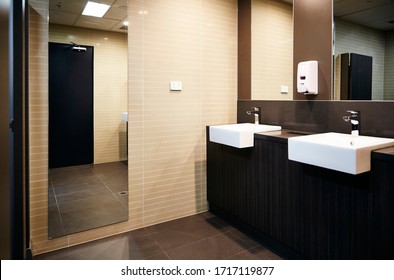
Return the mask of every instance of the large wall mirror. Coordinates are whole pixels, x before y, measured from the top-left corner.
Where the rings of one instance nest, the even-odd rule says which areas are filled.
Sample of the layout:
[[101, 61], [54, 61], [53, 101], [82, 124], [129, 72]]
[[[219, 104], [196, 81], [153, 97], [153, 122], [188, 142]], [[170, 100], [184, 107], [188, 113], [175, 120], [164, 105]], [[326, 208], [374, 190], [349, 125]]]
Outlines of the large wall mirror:
[[86, 16], [82, 14], [88, 0], [49, 0], [49, 27], [48, 31], [49, 49], [49, 172], [48, 207], [48, 237], [53, 238], [128, 220], [128, 179], [127, 156], [127, 88], [127, 0], [115, 0], [95, 1], [110, 5], [103, 17]]
[[[362, 62], [362, 68], [355, 71], [368, 73], [365, 75], [371, 75], [371, 87], [370, 98], [364, 98], [342, 93], [342, 99], [394, 100], [394, 3], [390, 0], [375, 0], [371, 1], [349, 0], [333, 0], [334, 6], [334, 47], [333, 100], [341, 100], [341, 82], [343, 90], [351, 88], [350, 83], [344, 79], [350, 75], [345, 76], [344, 71], [351, 71], [343, 66], [347, 55], [372, 57], [371, 72], [365, 71], [366, 67]], [[251, 4], [252, 10], [251, 21], [252, 31], [251, 36], [252, 40], [251, 67], [251, 100], [293, 100], [293, 94], [293, 26], [292, 9], [294, 0], [252, 0]], [[361, 84], [361, 88], [365, 88], [365, 84]], [[360, 79], [361, 81], [365, 81], [364, 77]]]
[[394, 100], [394, 2], [390, 0], [375, 0], [371, 1], [349, 0], [334, 0], [334, 100], [345, 100], [349, 99], [358, 100]]

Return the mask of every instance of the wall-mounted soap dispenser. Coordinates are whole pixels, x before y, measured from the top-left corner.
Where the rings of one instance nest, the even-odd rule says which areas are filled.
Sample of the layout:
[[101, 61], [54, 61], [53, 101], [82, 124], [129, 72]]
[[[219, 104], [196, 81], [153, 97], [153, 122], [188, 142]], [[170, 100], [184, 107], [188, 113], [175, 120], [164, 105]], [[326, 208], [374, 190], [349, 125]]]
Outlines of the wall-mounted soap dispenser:
[[303, 61], [298, 64], [297, 73], [297, 89], [298, 93], [309, 94], [314, 94], [314, 95], [318, 94], [318, 62], [316, 61]]

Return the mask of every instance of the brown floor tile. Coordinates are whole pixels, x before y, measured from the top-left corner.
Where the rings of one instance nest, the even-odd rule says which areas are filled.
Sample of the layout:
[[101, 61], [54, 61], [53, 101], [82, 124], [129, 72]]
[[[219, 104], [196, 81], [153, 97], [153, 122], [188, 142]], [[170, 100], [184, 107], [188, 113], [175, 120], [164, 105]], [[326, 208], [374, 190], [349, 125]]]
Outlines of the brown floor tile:
[[228, 258], [230, 260], [280, 260], [283, 258], [281, 258], [277, 255], [268, 249], [264, 247], [259, 245], [259, 246], [253, 248], [234, 255]]
[[200, 214], [137, 230], [111, 237], [41, 255], [35, 256], [34, 259], [48, 260], [52, 259], [59, 260], [109, 260], [144, 259], [157, 260], [180, 259], [200, 259], [204, 260], [227, 259], [243, 259], [247, 260], [270, 259], [280, 259], [280, 257], [264, 247], [248, 236], [210, 213]]
[[170, 260], [170, 259], [167, 254], [163, 253], [158, 255], [157, 255], [146, 258], [146, 260]]
[[123, 221], [128, 220], [128, 195], [121, 195], [115, 192], [111, 189], [109, 184], [105, 183], [97, 174], [100, 170], [102, 176], [112, 179], [117, 184], [124, 184], [115, 186], [127, 191], [127, 164], [120, 162], [115, 162], [95, 165], [91, 164], [70, 167], [51, 169], [49, 172], [50, 185], [51, 187], [48, 196], [50, 204], [56, 206], [60, 213], [50, 210], [48, 220], [49, 234], [50, 238], [53, 238]]
[[169, 250], [165, 251], [171, 259], [178, 259], [189, 260], [193, 259], [206, 260], [216, 260], [225, 259], [236, 254], [244, 251], [252, 247], [244, 241], [240, 239], [230, 232], [227, 232], [210, 237], [188, 244], [184, 246]]
[[134, 238], [131, 236], [123, 235], [115, 238], [113, 237], [104, 239], [65, 249], [35, 257], [35, 259], [70, 260], [134, 260], [142, 260], [157, 256], [166, 255], [163, 251], [152, 238]]
[[155, 233], [161, 231], [165, 229], [169, 229], [183, 227], [197, 222], [204, 221], [209, 218], [207, 218], [202, 212], [202, 214], [198, 214], [185, 217], [170, 221], [146, 227], [145, 229], [151, 233]]
[[210, 222], [210, 220], [205, 220], [195, 219], [195, 221], [190, 223], [185, 223], [183, 222], [176, 226], [172, 226], [168, 228], [163, 229], [151, 235], [158, 243], [161, 247], [165, 250], [176, 248], [182, 246], [191, 242], [197, 241], [205, 238], [217, 235], [229, 230], [228, 226], [223, 227], [215, 223]]

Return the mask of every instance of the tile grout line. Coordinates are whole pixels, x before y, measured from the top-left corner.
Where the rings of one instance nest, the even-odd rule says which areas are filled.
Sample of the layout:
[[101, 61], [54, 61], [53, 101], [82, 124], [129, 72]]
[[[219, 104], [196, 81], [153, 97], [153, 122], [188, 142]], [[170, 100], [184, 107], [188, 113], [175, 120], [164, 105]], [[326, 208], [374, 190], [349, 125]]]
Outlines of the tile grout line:
[[[107, 188], [116, 199], [122, 206], [124, 208], [127, 210], [129, 209], [124, 205], [123, 204], [120, 200], [108, 185], [101, 177], [101, 176], [97, 174], [96, 170], [92, 166], [91, 168], [92, 170], [95, 175]], [[92, 165], [94, 166], [94, 164]]]
[[[54, 198], [56, 202], [56, 205], [60, 219], [62, 229], [63, 233], [64, 234], [65, 234], [65, 230], [63, 221], [62, 216], [60, 209], [59, 203], [57, 197], [57, 196], [53, 183], [52, 177], [50, 173], [50, 171], [48, 171], [49, 174], [50, 184], [54, 194]], [[49, 223], [48, 225], [48, 234], [49, 232]], [[49, 214], [48, 212], [48, 216], [49, 218]], [[50, 238], [49, 235], [48, 238]]]
[[163, 249], [154, 237], [151, 236], [151, 237], [157, 245], [170, 260], [171, 260], [171, 257], [167, 254], [166, 250]]
[[[229, 230], [227, 231], [221, 232], [208, 236], [195, 240], [189, 242], [185, 244], [180, 245], [172, 248], [170, 248], [166, 250], [163, 249], [164, 252], [169, 256], [167, 253], [167, 251], [170, 251], [175, 249], [179, 249], [183, 247], [189, 246], [196, 243], [206, 240], [211, 238], [220, 236], [221, 235], [225, 236], [224, 232], [225, 233], [229, 232]], [[155, 238], [153, 237], [152, 237], [155, 241], [156, 242], [157, 242]], [[162, 247], [159, 244], [160, 248]], [[235, 237], [239, 239], [239, 238], [235, 236]]]

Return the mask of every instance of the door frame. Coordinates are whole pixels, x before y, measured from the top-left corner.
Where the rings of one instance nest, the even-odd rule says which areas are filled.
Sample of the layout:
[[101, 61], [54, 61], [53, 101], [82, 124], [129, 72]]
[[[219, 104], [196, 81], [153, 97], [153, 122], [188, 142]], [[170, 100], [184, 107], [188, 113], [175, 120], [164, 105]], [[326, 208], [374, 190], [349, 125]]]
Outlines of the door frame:
[[0, 93], [0, 146], [0, 168], [1, 174], [0, 178], [1, 220], [2, 229], [0, 232], [2, 245], [0, 251], [0, 259], [25, 259], [31, 257], [29, 246], [29, 211], [28, 157], [28, 129], [27, 125], [28, 107], [26, 102], [27, 98], [27, 84], [28, 30], [27, 26], [28, 20], [26, 11], [27, 1], [23, 0], [14, 1], [10, 0], [3, 0], [0, 15], [0, 32], [3, 36], [0, 41], [1, 50], [0, 55]]

